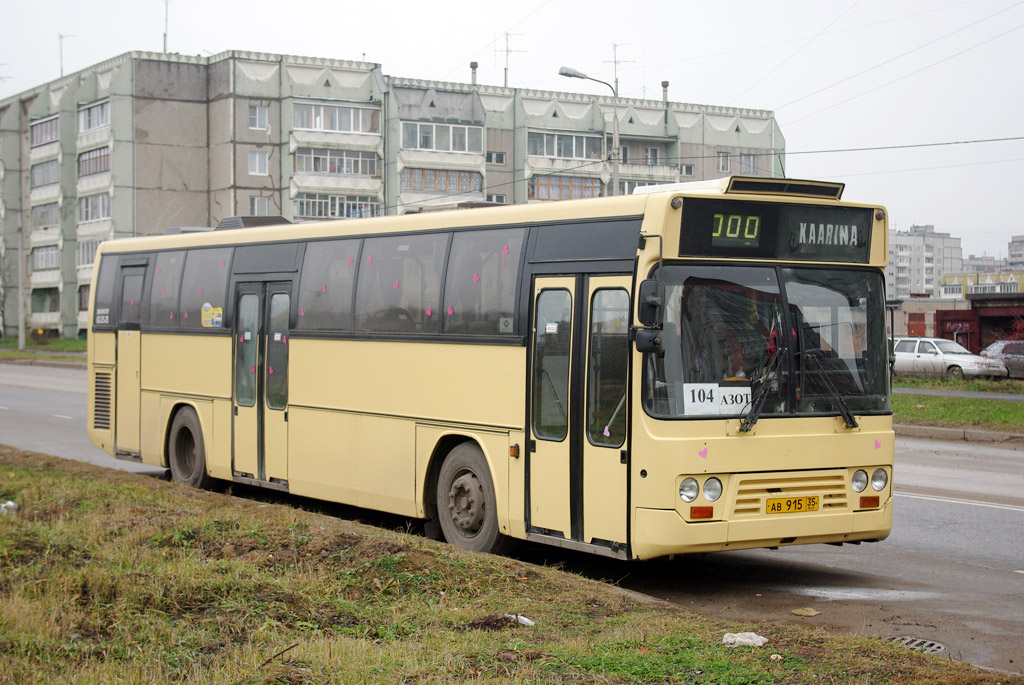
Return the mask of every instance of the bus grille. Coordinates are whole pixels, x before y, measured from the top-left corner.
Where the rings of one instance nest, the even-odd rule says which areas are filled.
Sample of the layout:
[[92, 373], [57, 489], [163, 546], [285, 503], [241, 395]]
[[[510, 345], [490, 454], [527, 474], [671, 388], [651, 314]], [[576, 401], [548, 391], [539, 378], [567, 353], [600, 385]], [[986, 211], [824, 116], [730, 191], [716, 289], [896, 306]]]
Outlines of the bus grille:
[[765, 500], [770, 497], [820, 496], [820, 512], [844, 510], [848, 509], [845, 472], [813, 472], [798, 474], [760, 474], [742, 477], [738, 485], [736, 499], [733, 510], [733, 516], [738, 517], [758, 516], [765, 514]]
[[99, 430], [109, 430], [111, 425], [110, 423], [111, 411], [111, 373], [96, 373], [94, 379], [93, 399], [94, 407], [94, 417], [93, 428]]

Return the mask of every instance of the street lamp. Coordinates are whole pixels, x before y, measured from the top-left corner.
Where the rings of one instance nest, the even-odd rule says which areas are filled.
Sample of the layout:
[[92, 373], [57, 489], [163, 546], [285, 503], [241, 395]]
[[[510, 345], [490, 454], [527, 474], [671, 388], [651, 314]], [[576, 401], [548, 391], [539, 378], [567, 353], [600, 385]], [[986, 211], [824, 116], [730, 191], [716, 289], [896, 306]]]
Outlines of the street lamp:
[[570, 67], [563, 66], [559, 70], [559, 75], [572, 78], [576, 78], [594, 81], [606, 85], [612, 90], [614, 111], [613, 114], [613, 144], [612, 160], [613, 164], [612, 169], [612, 191], [608, 194], [616, 196], [619, 192], [619, 157], [620, 153], [618, 120], [617, 109], [618, 103], [617, 90], [612, 84], [589, 76], [577, 70]]

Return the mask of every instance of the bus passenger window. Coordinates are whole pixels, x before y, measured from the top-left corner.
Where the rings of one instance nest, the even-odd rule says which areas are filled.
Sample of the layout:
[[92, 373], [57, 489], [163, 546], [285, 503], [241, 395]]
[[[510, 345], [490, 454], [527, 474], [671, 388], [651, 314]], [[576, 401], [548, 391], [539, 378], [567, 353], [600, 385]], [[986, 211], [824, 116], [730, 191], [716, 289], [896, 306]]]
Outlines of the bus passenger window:
[[178, 323], [176, 316], [178, 305], [179, 290], [185, 257], [185, 251], [160, 252], [156, 259], [150, 296], [148, 324], [153, 327], [177, 327]]
[[569, 404], [568, 398], [571, 340], [571, 315], [572, 307], [571, 294], [566, 290], [543, 290], [537, 298], [532, 393], [534, 434], [539, 438], [560, 441], [566, 437], [568, 428]]
[[624, 443], [627, 409], [625, 405], [627, 384], [629, 312], [629, 295], [624, 289], [602, 289], [596, 291], [591, 302], [587, 387], [587, 424], [588, 436], [592, 444], [603, 446], [618, 447]]
[[203, 249], [189, 250], [185, 264], [180, 304], [180, 327], [195, 329], [217, 329], [223, 327], [223, 314], [225, 306], [228, 277], [231, 264], [232, 248], [209, 248]]
[[440, 328], [440, 285], [448, 239], [447, 232], [412, 236], [408, 235], [366, 239], [361, 257], [356, 299], [356, 320], [358, 330], [393, 333], [438, 333]]
[[299, 309], [296, 324], [297, 330], [350, 330], [352, 293], [358, 264], [360, 239], [311, 242], [307, 244], [303, 261], [298, 300]]
[[525, 229], [496, 230], [459, 232], [455, 234], [447, 266], [444, 304], [444, 332], [489, 335], [514, 333], [515, 294]]
[[284, 409], [287, 403], [288, 333], [289, 307], [290, 299], [288, 293], [273, 293], [270, 300], [269, 327], [267, 338], [267, 361], [266, 394], [267, 406], [272, 409]]

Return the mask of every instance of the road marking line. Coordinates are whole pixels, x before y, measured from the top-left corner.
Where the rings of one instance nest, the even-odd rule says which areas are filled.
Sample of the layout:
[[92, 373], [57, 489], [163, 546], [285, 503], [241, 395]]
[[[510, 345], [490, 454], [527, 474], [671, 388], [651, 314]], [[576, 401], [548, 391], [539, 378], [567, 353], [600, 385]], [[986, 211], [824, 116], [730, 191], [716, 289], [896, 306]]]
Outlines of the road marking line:
[[65, 419], [72, 419], [74, 418], [70, 416], [60, 415], [52, 415], [53, 417]]
[[1020, 574], [1024, 575], [1024, 570], [1014, 570], [1014, 573]]
[[1005, 510], [1024, 512], [1024, 507], [1009, 505], [1001, 505], [969, 500], [931, 496], [919, 495], [897, 492], [895, 496], [934, 501], [960, 504]]
[[8, 410], [9, 408], [4, 406], [0, 406], [0, 410]]

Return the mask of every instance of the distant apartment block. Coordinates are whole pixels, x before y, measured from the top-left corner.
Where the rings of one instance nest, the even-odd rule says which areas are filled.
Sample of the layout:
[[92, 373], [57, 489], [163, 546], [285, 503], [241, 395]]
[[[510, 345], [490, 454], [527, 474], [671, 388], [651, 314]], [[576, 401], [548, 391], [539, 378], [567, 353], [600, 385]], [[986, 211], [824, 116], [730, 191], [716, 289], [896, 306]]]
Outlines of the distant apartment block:
[[716, 178], [729, 175], [782, 176], [785, 141], [771, 111], [669, 102], [666, 89], [662, 100], [619, 99], [621, 163], [619, 189], [611, 188], [612, 97], [478, 85], [461, 83], [424, 81], [383, 75], [380, 65], [362, 62], [231, 51], [208, 58], [133, 51], [0, 101], [0, 296], [7, 333], [17, 330], [18, 261], [21, 257], [27, 326], [73, 336], [84, 331], [92, 261], [102, 240], [160, 233], [175, 226], [212, 226], [227, 215], [281, 215], [292, 221], [341, 219], [403, 213], [464, 201], [525, 203], [628, 193], [640, 185]]
[[907, 299], [913, 297], [939, 297], [942, 278], [945, 274], [963, 272], [961, 239], [952, 237], [947, 233], [936, 232], [933, 225], [912, 226], [906, 231], [890, 232], [889, 257], [886, 273], [887, 300]]

